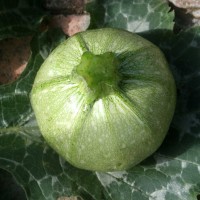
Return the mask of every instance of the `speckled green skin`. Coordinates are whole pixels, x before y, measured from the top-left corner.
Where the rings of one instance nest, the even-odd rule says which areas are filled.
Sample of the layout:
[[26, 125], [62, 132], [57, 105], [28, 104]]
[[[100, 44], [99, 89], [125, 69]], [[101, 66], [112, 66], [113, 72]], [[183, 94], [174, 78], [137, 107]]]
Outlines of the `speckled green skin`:
[[[100, 171], [108, 171], [125, 170], [137, 164], [153, 153], [161, 144], [167, 132], [174, 113], [176, 98], [175, 83], [166, 61], [162, 53], [156, 46], [137, 35], [129, 32], [117, 29], [106, 28], [106, 29], [91, 30], [77, 34], [58, 46], [46, 60], [38, 72], [33, 87], [31, 94], [31, 101], [41, 132], [46, 140], [59, 154], [76, 167], [89, 170]], [[84, 72], [84, 68], [81, 64], [84, 52], [90, 52], [94, 55], [102, 55], [108, 52], [115, 57], [113, 63], [107, 75], [102, 75], [98, 63], [98, 70], [88, 78], [88, 72]], [[102, 64], [102, 69], [106, 70], [105, 64]], [[96, 70], [94, 66], [89, 71]], [[100, 77], [98, 82], [94, 77]], [[104, 56], [102, 60], [108, 59]], [[111, 80], [112, 76], [116, 76]], [[87, 58], [86, 61], [91, 60]]]

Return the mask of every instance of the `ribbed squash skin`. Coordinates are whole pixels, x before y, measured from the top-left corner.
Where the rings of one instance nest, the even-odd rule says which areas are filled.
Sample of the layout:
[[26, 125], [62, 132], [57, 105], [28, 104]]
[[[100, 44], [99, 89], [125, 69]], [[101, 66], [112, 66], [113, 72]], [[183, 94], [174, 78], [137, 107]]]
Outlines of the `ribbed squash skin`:
[[[79, 33], [71, 37], [57, 47], [46, 60], [37, 73], [31, 94], [31, 101], [39, 127], [43, 136], [52, 148], [73, 165], [79, 168], [96, 171], [108, 171], [125, 170], [137, 164], [152, 154], [160, 146], [168, 131], [173, 115], [175, 109], [176, 95], [175, 83], [166, 61], [161, 51], [154, 45], [148, 41], [137, 35], [123, 30], [110, 28], [91, 30]], [[83, 60], [83, 54], [88, 52], [95, 56], [106, 54], [107, 52], [114, 56], [115, 61], [107, 67], [114, 66], [114, 70], [106, 71], [107, 61], [103, 62], [107, 57], [97, 57], [98, 65], [95, 70], [95, 61], [90, 61], [89, 55], [85, 62], [93, 66], [90, 71], [94, 72], [91, 76], [90, 72], [83, 77], [84, 71], [79, 73], [78, 70], [84, 70], [80, 64]], [[93, 88], [94, 82], [98, 78], [100, 79]], [[105, 72], [100, 72], [101, 65]], [[111, 62], [110, 57], [107, 62]], [[99, 71], [95, 72], [97, 68]], [[109, 82], [115, 76], [113, 80]]]

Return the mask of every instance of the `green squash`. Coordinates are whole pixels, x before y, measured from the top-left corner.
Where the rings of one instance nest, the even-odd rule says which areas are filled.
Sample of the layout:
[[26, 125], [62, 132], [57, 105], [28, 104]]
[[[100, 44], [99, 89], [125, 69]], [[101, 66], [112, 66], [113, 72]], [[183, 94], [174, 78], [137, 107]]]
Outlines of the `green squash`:
[[123, 30], [111, 28], [103, 28], [105, 29], [90, 30], [76, 34], [68, 39], [57, 47], [49, 56], [43, 64], [37, 74], [31, 93], [31, 101], [39, 127], [43, 136], [51, 147], [70, 163], [79, 168], [95, 171], [110, 171], [125, 170], [130, 168], [139, 163], [156, 151], [163, 141], [167, 133], [174, 113], [176, 100], [176, 89], [174, 79], [162, 52], [154, 45], [148, 41], [137, 35]]

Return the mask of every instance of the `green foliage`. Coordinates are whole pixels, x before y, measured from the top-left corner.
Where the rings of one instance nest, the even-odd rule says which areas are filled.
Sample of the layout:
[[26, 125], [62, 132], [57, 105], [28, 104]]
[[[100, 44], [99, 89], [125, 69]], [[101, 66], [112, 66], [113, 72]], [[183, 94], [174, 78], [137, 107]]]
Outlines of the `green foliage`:
[[[92, 17], [91, 28], [108, 26], [124, 28], [136, 32], [147, 31], [139, 34], [161, 47], [168, 61], [176, 79], [178, 101], [175, 115], [167, 137], [159, 150], [141, 164], [127, 171], [107, 173], [90, 172], [74, 168], [57, 155], [45, 142], [41, 136], [36, 123], [30, 106], [29, 95], [35, 75], [40, 66], [48, 55], [65, 37], [62, 33], [56, 30], [35, 34], [31, 44], [32, 54], [27, 67], [19, 79], [11, 84], [0, 86], [0, 168], [10, 172], [14, 177], [16, 181], [25, 191], [27, 199], [32, 200], [54, 200], [60, 197], [80, 197], [87, 200], [149, 200], [169, 200], [174, 199], [179, 200], [196, 200], [200, 190], [200, 83], [200, 28], [196, 27], [176, 35], [171, 31], [173, 24], [173, 13], [168, 13], [169, 8], [165, 1], [157, 0], [107, 1], [109, 0], [91, 2], [88, 7]], [[28, 1], [22, 0], [14, 1], [8, 0], [0, 2], [0, 38], [20, 36], [36, 32], [39, 23], [46, 14], [41, 8], [40, 1]]]
[[91, 28], [98, 27], [113, 27], [120, 28], [128, 30], [132, 32], [139, 32], [151, 30], [156, 29], [172, 29], [173, 25], [173, 12], [169, 13], [169, 8], [167, 2], [162, 0], [104, 0], [95, 0], [90, 3], [87, 6], [88, 11], [91, 13]]
[[0, 39], [5, 38], [11, 37], [22, 36], [27, 35], [36, 31], [42, 19], [47, 13], [43, 11], [42, 5], [42, 1], [40, 0], [29, 0], [31, 1], [23, 0], [1, 0], [0, 3]]

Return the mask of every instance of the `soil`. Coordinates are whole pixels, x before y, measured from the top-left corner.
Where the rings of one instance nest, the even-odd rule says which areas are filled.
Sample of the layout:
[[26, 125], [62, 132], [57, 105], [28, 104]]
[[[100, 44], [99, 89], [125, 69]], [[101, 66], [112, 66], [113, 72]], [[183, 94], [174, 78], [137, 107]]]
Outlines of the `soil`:
[[26, 66], [31, 53], [30, 48], [30, 44], [31, 36], [23, 38], [13, 38], [7, 39], [0, 41], [0, 84], [4, 84], [9, 83], [17, 79], [21, 73], [22, 73]]

